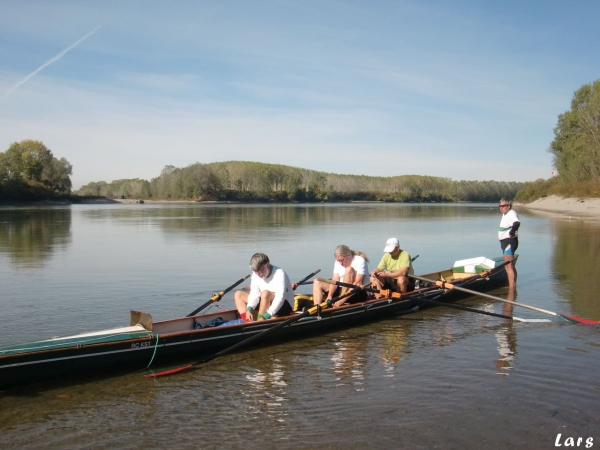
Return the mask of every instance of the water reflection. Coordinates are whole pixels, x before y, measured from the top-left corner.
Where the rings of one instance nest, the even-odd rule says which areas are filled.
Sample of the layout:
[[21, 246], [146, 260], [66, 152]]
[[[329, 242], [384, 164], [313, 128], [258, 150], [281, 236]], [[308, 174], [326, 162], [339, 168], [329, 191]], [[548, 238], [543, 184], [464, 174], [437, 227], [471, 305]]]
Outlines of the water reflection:
[[196, 234], [201, 231], [212, 230], [216, 232], [229, 232], [242, 229], [269, 228], [273, 227], [292, 228], [300, 228], [309, 225], [318, 225], [410, 219], [411, 220], [436, 221], [446, 218], [479, 217], [488, 213], [488, 207], [474, 204], [449, 205], [413, 204], [358, 204], [350, 203], [336, 205], [300, 204], [246, 205], [242, 204], [228, 205], [183, 205], [175, 206], [153, 205], [135, 206], [129, 205], [112, 206], [91, 209], [83, 212], [83, 216], [94, 221], [107, 220], [138, 225], [142, 222], [151, 222], [158, 225], [166, 232], [186, 232]]
[[333, 353], [331, 357], [333, 364], [332, 369], [336, 377], [336, 386], [349, 385], [356, 386], [358, 390], [362, 390], [363, 381], [365, 377], [365, 368], [366, 358], [365, 349], [366, 339], [345, 339], [334, 343]]
[[552, 272], [557, 282], [557, 287], [561, 296], [567, 299], [571, 306], [573, 314], [592, 319], [600, 319], [598, 312], [600, 308], [600, 280], [597, 263], [600, 259], [600, 229], [597, 225], [583, 222], [574, 223], [566, 222], [553, 222], [552, 230], [555, 243], [551, 263]]
[[[496, 370], [508, 370], [513, 369], [514, 360], [516, 356], [517, 340], [517, 334], [514, 328], [514, 321], [510, 320], [503, 320], [495, 335], [498, 345], [499, 358], [495, 362]], [[503, 303], [503, 307], [502, 314], [510, 316], [513, 316], [514, 305]], [[510, 287], [506, 299], [511, 301], [515, 301], [516, 295], [516, 290]], [[498, 374], [507, 375], [505, 371]]]
[[253, 373], [246, 374], [246, 378], [250, 387], [248, 397], [252, 397], [254, 406], [252, 413], [257, 414], [267, 413], [271, 419], [280, 422], [284, 422], [288, 413], [282, 408], [282, 404], [286, 401], [286, 390], [287, 384], [285, 380], [285, 364], [278, 358], [269, 358], [264, 361], [270, 367], [256, 367]]
[[71, 227], [71, 210], [68, 206], [59, 208], [27, 209], [14, 208], [0, 209], [0, 252], [8, 254], [12, 263], [18, 266], [35, 267], [41, 267], [57, 250], [66, 250], [71, 243], [72, 238]]
[[380, 358], [385, 368], [385, 377], [390, 379], [394, 377], [399, 362], [403, 360], [409, 352], [409, 330], [409, 324], [393, 328], [389, 330], [382, 331], [382, 342], [380, 354]]

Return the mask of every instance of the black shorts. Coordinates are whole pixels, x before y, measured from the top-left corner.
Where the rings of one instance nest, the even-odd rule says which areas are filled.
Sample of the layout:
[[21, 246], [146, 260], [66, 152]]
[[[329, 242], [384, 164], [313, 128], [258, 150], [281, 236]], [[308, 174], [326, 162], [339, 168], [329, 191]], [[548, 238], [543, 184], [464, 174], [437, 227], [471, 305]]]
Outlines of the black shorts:
[[[391, 278], [384, 278], [383, 288], [385, 289], [396, 290], [397, 283], [397, 279]], [[409, 278], [408, 284], [407, 287], [407, 292], [414, 291], [415, 289], [415, 281], [413, 278]]]
[[500, 240], [500, 245], [504, 255], [510, 255], [514, 256], [516, 251], [518, 247], [518, 238], [516, 237], [514, 238], [509, 238]]
[[348, 297], [345, 303], [346, 304], [352, 304], [357, 303], [364, 302], [368, 300], [368, 293], [364, 290], [362, 290]]
[[[366, 291], [362, 290], [349, 297], [347, 297], [345, 304], [351, 304], [363, 302], [367, 300], [368, 300], [368, 294]], [[333, 295], [333, 299], [335, 299], [341, 295], [341, 288], [338, 286], [335, 291]]]
[[289, 302], [286, 300], [277, 312], [276, 316], [279, 317], [290, 315], [293, 313], [293, 309]]

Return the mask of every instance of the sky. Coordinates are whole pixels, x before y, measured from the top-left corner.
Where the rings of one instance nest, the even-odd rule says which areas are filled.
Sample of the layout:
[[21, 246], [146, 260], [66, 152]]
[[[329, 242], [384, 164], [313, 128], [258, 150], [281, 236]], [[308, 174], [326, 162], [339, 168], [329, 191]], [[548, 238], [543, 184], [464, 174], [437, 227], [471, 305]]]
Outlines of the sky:
[[0, 0], [0, 152], [15, 142], [27, 139], [41, 140], [57, 158], [66, 158], [73, 166], [72, 182], [75, 189], [90, 182], [157, 177], [165, 166], [185, 167], [192, 164], [236, 160], [281, 164], [334, 173], [381, 176], [426, 175], [461, 180], [527, 181], [550, 178], [554, 169], [549, 149], [559, 114], [569, 110], [574, 91], [600, 77], [600, 25], [600, 2], [594, 0], [566, 1], [352, 0], [99, 1], [66, 1]]

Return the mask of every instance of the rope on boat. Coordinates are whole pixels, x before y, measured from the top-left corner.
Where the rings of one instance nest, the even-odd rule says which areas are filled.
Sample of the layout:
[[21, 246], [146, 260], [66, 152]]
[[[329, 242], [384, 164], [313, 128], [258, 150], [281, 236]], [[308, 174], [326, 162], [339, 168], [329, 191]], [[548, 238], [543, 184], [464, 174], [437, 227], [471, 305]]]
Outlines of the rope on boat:
[[159, 336], [158, 334], [155, 334], [156, 338], [156, 342], [152, 356], [147, 366], [144, 370], [149, 369], [155, 357], [157, 350], [158, 346]]

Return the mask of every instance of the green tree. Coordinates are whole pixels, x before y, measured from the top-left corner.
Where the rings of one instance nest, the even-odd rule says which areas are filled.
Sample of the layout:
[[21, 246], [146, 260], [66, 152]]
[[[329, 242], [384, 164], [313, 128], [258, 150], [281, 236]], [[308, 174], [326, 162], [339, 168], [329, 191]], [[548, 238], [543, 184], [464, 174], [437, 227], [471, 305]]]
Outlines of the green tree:
[[555, 138], [552, 142], [548, 151], [554, 155], [554, 165], [559, 173], [559, 177], [564, 181], [580, 183], [590, 181], [600, 184], [600, 79], [583, 86], [575, 92], [571, 104], [571, 109], [559, 116], [557, 125], [554, 130]]
[[71, 193], [72, 184], [70, 177], [72, 173], [72, 165], [64, 158], [59, 159], [53, 157], [44, 167], [41, 174], [41, 181], [51, 189], [53, 193], [60, 195], [67, 195]]
[[16, 180], [28, 180], [41, 181], [42, 172], [45, 166], [50, 163], [53, 157], [52, 153], [41, 141], [29, 140], [22, 140], [24, 141], [12, 143], [9, 148], [5, 153], [5, 162], [9, 165], [8, 175], [9, 179]]

